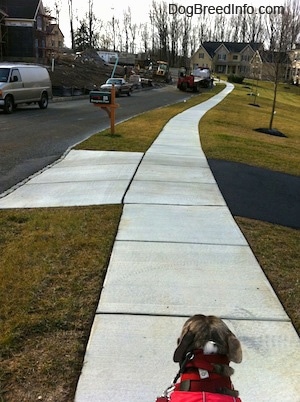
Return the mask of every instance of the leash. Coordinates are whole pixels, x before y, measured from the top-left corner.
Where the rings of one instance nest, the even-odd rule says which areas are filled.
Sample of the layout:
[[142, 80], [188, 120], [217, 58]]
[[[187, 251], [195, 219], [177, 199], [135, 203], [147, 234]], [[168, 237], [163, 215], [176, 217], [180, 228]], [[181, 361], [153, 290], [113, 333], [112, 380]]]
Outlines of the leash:
[[175, 376], [170, 386], [168, 386], [161, 396], [156, 399], [156, 402], [165, 402], [169, 401], [169, 396], [174, 389], [175, 389], [175, 385], [183, 372], [184, 372], [186, 366], [188, 362], [194, 358], [194, 354], [191, 352], [187, 352], [187, 353], [184, 359], [180, 365], [179, 371], [178, 372]]

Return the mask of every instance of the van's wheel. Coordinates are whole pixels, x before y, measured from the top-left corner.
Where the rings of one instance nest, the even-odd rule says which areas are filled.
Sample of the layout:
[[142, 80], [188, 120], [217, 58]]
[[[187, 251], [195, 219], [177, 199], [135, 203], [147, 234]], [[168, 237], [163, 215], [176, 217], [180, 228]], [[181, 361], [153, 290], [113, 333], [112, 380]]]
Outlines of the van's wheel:
[[9, 114], [11, 114], [13, 112], [14, 108], [14, 102], [12, 96], [8, 96], [5, 98], [4, 107], [4, 113]]
[[48, 97], [47, 93], [44, 92], [41, 97], [40, 102], [39, 100], [38, 104], [41, 110], [42, 109], [46, 109], [48, 105]]

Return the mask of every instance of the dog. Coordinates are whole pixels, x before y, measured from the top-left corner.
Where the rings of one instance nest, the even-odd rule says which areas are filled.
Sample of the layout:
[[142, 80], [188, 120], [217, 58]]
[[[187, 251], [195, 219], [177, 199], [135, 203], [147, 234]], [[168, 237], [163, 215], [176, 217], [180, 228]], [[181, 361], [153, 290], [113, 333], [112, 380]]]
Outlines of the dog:
[[[237, 363], [242, 363], [242, 350], [240, 342], [227, 326], [220, 318], [211, 315], [207, 316], [201, 314], [197, 314], [189, 318], [183, 326], [181, 334], [177, 342], [177, 347], [174, 353], [173, 360], [179, 363], [180, 367], [180, 376], [175, 386], [171, 400], [189, 400], [179, 398], [179, 393], [197, 392], [208, 395], [207, 400], [231, 400], [242, 401], [238, 398], [239, 394], [234, 388], [230, 378], [234, 372], [233, 368], [229, 366], [230, 361]], [[177, 393], [177, 399], [174, 397]], [[213, 394], [219, 394], [214, 397]], [[224, 395], [223, 399], [220, 395]]]

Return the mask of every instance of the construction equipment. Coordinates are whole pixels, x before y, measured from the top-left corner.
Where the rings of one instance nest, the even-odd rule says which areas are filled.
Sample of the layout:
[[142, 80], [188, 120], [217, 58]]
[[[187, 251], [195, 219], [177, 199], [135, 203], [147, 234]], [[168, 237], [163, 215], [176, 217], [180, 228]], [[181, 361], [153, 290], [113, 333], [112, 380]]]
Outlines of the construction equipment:
[[169, 64], [165, 61], [158, 60], [158, 61], [152, 59], [149, 57], [146, 59], [140, 59], [135, 62], [139, 67], [139, 73], [142, 78], [151, 80], [154, 82], [161, 82], [172, 83], [172, 77], [169, 70]]
[[154, 71], [154, 79], [161, 79], [166, 82], [169, 83], [171, 80], [171, 75], [169, 71], [169, 65], [167, 62], [163, 61], [157, 61], [156, 64]]
[[177, 88], [183, 91], [191, 90], [194, 92], [200, 92], [201, 88], [208, 88], [212, 86], [213, 81], [210, 70], [207, 68], [199, 68], [194, 69], [190, 74], [186, 68], [182, 67], [179, 71], [179, 74], [177, 84]]

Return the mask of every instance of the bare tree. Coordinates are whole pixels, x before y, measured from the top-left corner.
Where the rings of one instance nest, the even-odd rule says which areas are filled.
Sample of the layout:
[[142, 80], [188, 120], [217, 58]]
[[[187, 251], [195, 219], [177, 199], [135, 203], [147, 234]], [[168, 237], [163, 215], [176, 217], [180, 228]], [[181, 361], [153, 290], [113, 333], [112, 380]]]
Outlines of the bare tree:
[[144, 53], [148, 53], [149, 52], [149, 48], [150, 34], [148, 28], [148, 24], [140, 24], [139, 29], [142, 45], [142, 50]]
[[99, 44], [99, 38], [101, 29], [103, 25], [103, 22], [99, 19], [97, 19], [94, 13], [93, 8], [94, 10], [93, 0], [89, 0], [88, 7], [88, 12], [86, 15], [87, 23], [86, 21], [88, 40], [88, 47], [91, 48], [97, 48]]
[[184, 67], [188, 67], [189, 46], [189, 41], [191, 29], [191, 18], [190, 18], [185, 15], [184, 17], [183, 15], [182, 32], [182, 51], [183, 63]]
[[123, 22], [125, 37], [125, 52], [128, 52], [129, 50], [129, 27], [131, 24], [131, 12], [129, 7], [128, 10], [123, 12]]
[[124, 51], [124, 40], [123, 29], [121, 25], [121, 23], [118, 19], [116, 27], [117, 50], [118, 49], [120, 51]]
[[192, 56], [196, 51], [198, 48], [200, 44], [199, 31], [199, 26], [194, 25], [194, 26], [191, 27], [190, 42], [190, 52]]
[[56, 0], [54, 4], [55, 10], [55, 14], [56, 22], [59, 26], [59, 21], [61, 8], [62, 4], [61, 6], [61, 0]]
[[168, 58], [168, 16], [167, 3], [164, 1], [157, 3], [153, 0], [152, 5], [153, 12], [152, 13], [152, 23], [156, 28], [158, 32], [159, 44], [159, 57], [165, 60], [169, 59]]
[[250, 20], [248, 26], [249, 31], [248, 40], [251, 42], [258, 42], [262, 43], [264, 41], [265, 35], [265, 31], [262, 14], [254, 14]]
[[135, 53], [135, 44], [137, 32], [137, 24], [133, 23], [135, 24], [130, 24], [129, 29], [130, 29], [131, 37], [130, 49], [131, 53]]
[[112, 40], [111, 36], [106, 33], [108, 32], [110, 27], [108, 22], [104, 26], [104, 34], [100, 34], [99, 39], [99, 43], [100, 49], [106, 50], [110, 50], [112, 45]]
[[297, 43], [300, 39], [300, 4], [299, 0], [290, 0], [288, 4], [288, 11], [290, 23], [290, 31], [288, 47], [291, 49], [293, 45]]
[[218, 16], [217, 14], [214, 20], [214, 40], [217, 41], [225, 41], [226, 23], [226, 16], [223, 14], [219, 14]]
[[170, 45], [170, 64], [174, 66], [177, 62], [178, 50], [179, 39], [182, 34], [182, 22], [179, 18], [177, 13], [174, 13], [169, 19], [169, 25]]
[[116, 29], [119, 24], [118, 20], [115, 18], [114, 13], [114, 8], [112, 8], [113, 12], [112, 18], [111, 21], [108, 22], [109, 31], [110, 31], [112, 38], [111, 40], [112, 44], [113, 51], [117, 50], [116, 49]]

